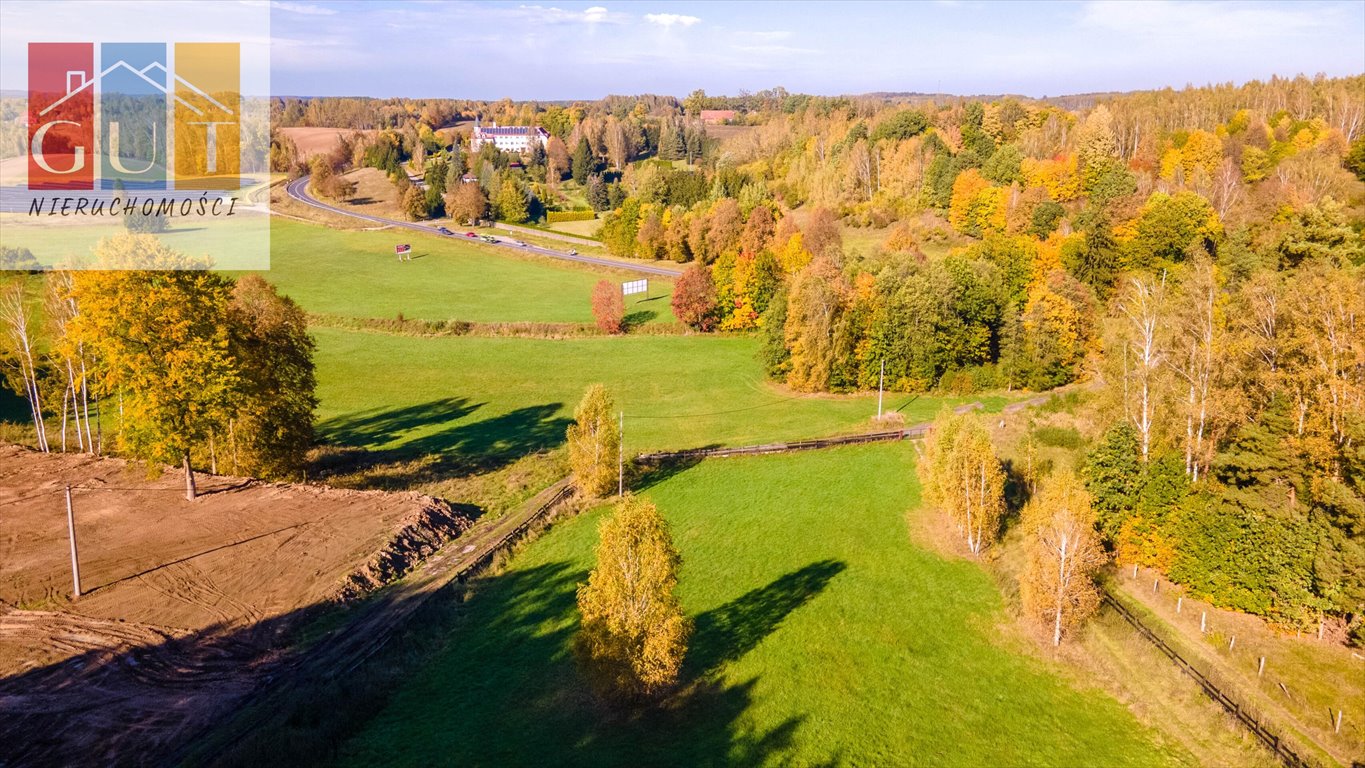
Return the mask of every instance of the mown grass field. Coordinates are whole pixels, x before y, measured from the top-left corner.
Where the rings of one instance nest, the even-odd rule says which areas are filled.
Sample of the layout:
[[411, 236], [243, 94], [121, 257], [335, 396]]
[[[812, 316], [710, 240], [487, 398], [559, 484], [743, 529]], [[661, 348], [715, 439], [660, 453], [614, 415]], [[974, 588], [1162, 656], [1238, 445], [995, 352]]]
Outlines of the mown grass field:
[[596, 237], [603, 223], [602, 219], [591, 219], [592, 220], [558, 222], [548, 225], [549, 229], [559, 232], [586, 237]]
[[[690, 335], [599, 337], [551, 340], [519, 338], [424, 338], [316, 327], [320, 435], [329, 442], [414, 453], [453, 452], [506, 458], [561, 444], [573, 409], [590, 383], [605, 383], [626, 415], [626, 452], [761, 443], [867, 430], [876, 410], [876, 396], [797, 396], [766, 381], [756, 357], [758, 342], [755, 338]], [[887, 395], [888, 411], [910, 400], [902, 411], [909, 423], [931, 419], [944, 402], [958, 403], [978, 399], [996, 409], [1005, 402], [999, 397], [949, 399]]]
[[727, 765], [1152, 766], [1191, 764], [1190, 755], [1143, 726], [1117, 701], [1098, 691], [1079, 690], [1050, 664], [1016, 651], [1018, 641], [1006, 636], [1001, 597], [993, 581], [973, 562], [944, 559], [912, 544], [905, 515], [919, 504], [910, 445], [894, 444], [703, 463], [643, 490], [667, 516], [683, 558], [680, 599], [697, 624], [685, 666], [685, 689], [664, 706], [636, 717], [613, 714], [597, 706], [580, 681], [568, 650], [576, 626], [575, 589], [591, 567], [601, 509], [560, 523], [511, 560], [506, 570], [477, 586], [446, 646], [341, 753], [344, 765]]
[[[577, 266], [530, 254], [520, 256], [489, 245], [404, 231], [340, 231], [276, 218], [271, 233], [271, 269], [262, 274], [309, 311], [366, 318], [394, 318], [399, 312], [409, 318], [432, 320], [574, 322], [592, 322], [590, 295], [598, 280], [634, 279], [634, 274]], [[673, 320], [667, 297], [644, 304], [627, 301], [627, 313], [646, 310], [653, 321]], [[393, 248], [399, 242], [413, 245], [413, 261], [398, 262]], [[672, 285], [662, 280], [654, 289], [654, 296], [668, 296]]]

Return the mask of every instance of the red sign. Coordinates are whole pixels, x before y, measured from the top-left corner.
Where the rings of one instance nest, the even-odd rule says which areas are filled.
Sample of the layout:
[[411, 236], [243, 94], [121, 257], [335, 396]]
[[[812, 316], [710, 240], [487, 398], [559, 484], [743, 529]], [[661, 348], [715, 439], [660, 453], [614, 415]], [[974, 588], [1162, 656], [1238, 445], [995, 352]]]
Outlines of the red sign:
[[94, 142], [94, 86], [93, 43], [31, 43], [29, 47], [28, 183], [29, 189], [44, 188], [87, 190], [92, 188], [94, 172], [91, 156]]
[[401, 255], [410, 252], [411, 248], [410, 244], [400, 244], [395, 247], [395, 253]]

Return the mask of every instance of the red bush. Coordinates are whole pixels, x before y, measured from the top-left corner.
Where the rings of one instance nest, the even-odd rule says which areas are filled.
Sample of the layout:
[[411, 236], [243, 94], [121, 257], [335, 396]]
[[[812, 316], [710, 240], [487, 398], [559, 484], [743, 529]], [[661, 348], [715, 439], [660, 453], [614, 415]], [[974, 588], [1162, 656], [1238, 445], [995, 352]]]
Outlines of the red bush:
[[592, 294], [592, 310], [597, 326], [605, 332], [614, 334], [622, 332], [624, 327], [624, 301], [620, 286], [610, 281], [602, 280], [597, 283]]
[[671, 301], [673, 311], [678, 320], [691, 327], [705, 331], [710, 330], [714, 323], [715, 289], [710, 270], [700, 263], [694, 263], [680, 276], [675, 285]]

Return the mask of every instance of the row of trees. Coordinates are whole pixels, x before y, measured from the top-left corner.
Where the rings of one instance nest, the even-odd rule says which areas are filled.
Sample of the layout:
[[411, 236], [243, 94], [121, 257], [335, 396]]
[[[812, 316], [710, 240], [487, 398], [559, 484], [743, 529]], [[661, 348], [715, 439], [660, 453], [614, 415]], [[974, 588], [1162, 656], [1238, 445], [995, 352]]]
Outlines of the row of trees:
[[42, 321], [26, 295], [28, 280], [17, 280], [6, 287], [0, 307], [7, 338], [4, 360], [13, 385], [28, 400], [40, 450], [56, 449], [49, 432], [52, 413], [60, 412], [60, 450], [103, 451], [103, 428], [111, 419], [118, 452], [151, 462], [180, 464], [186, 471], [187, 497], [195, 496], [195, 468], [274, 478], [293, 477], [299, 472], [312, 439], [314, 398], [313, 345], [302, 310], [258, 276], [245, 276], [235, 281], [192, 262], [149, 235], [128, 234], [102, 240], [95, 253], [105, 270], [46, 273]]
[[[1080, 623], [1098, 607], [1099, 592], [1094, 579], [1107, 558], [1101, 545], [1089, 491], [1075, 474], [1065, 470], [1045, 477], [1023, 507], [1019, 522], [1025, 536], [1026, 562], [1020, 576], [1020, 599], [1025, 615], [1049, 629], [1053, 645], [1060, 644], [1065, 631]], [[979, 555], [1001, 536], [1006, 506], [1006, 477], [988, 433], [976, 417], [946, 410], [938, 416], [927, 435], [918, 469], [926, 503], [948, 515], [971, 554]]]
[[1365, 467], [1358, 452], [1365, 429], [1365, 272], [1352, 262], [1351, 239], [1314, 237], [1315, 246], [1290, 269], [1261, 268], [1242, 276], [1204, 260], [1158, 274], [1136, 274], [1124, 280], [1105, 339], [1107, 396], [1121, 415], [1090, 459], [1089, 479], [1107, 536], [1123, 560], [1155, 567], [1203, 598], [1292, 625], [1307, 626], [1327, 616], [1349, 621], [1365, 600]]
[[[581, 625], [572, 650], [585, 677], [600, 697], [618, 703], [637, 703], [655, 699], [672, 689], [678, 680], [692, 627], [675, 594], [681, 560], [665, 520], [652, 502], [624, 493], [600, 524], [596, 563], [586, 583], [579, 585], [577, 597]], [[593, 499], [624, 491], [620, 485], [621, 439], [614, 404], [608, 391], [600, 384], [587, 388], [567, 432], [569, 457], [576, 487], [582, 496]]]

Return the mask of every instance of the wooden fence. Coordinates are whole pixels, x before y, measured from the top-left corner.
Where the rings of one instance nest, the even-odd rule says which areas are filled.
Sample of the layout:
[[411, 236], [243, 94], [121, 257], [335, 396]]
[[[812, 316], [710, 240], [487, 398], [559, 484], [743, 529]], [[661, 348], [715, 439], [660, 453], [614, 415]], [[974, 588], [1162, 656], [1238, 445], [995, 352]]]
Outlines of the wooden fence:
[[[681, 460], [768, 454], [821, 449], [830, 447], [921, 438], [933, 424], [926, 422], [901, 429], [799, 441], [735, 447], [716, 447], [640, 454], [636, 456], [636, 461], [647, 463], [661, 463]], [[984, 408], [983, 404], [975, 402], [954, 408], [959, 414]]]
[[1139, 620], [1132, 612], [1105, 590], [1103, 600], [1168, 658], [1183, 672], [1192, 678], [1206, 695], [1219, 704], [1246, 727], [1289, 768], [1317, 768], [1316, 764], [1304, 759], [1241, 704], [1226, 694], [1203, 673], [1191, 664], [1167, 643]]

